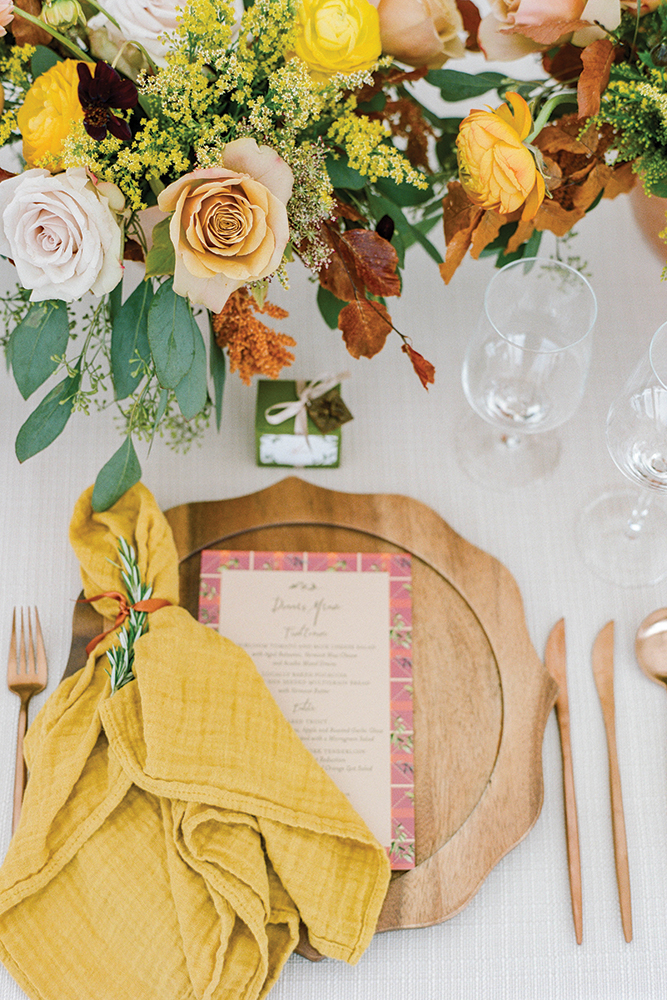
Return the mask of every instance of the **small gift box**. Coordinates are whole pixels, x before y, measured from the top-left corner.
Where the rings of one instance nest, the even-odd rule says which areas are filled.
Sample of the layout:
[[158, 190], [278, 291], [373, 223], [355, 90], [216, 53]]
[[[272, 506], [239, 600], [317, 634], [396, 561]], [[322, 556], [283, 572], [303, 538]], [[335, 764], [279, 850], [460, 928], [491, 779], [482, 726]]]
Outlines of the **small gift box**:
[[341, 425], [353, 418], [340, 396], [340, 381], [350, 374], [346, 372], [336, 375], [322, 375], [310, 381], [298, 380], [259, 380], [258, 385], [255, 427], [257, 464], [265, 466], [312, 467], [338, 467], [340, 463], [341, 441]]

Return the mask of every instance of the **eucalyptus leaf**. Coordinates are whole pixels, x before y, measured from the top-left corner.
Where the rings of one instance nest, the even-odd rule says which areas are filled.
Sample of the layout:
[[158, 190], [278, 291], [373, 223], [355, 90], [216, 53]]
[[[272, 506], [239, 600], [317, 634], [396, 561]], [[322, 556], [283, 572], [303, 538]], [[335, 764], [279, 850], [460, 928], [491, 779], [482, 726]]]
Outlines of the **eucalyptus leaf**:
[[351, 190], [362, 190], [367, 184], [367, 178], [362, 175], [355, 169], [349, 166], [348, 157], [344, 154], [340, 154], [336, 160], [331, 154], [326, 159], [326, 166], [329, 177], [334, 188], [341, 188]]
[[219, 432], [221, 426], [223, 394], [226, 377], [226, 360], [224, 352], [220, 346], [216, 343], [214, 333], [211, 326], [211, 338], [209, 356], [209, 370], [213, 386], [213, 401], [215, 412], [216, 428]]
[[123, 494], [141, 479], [141, 467], [130, 436], [128, 436], [120, 447], [103, 467], [98, 474], [95, 481], [91, 502], [92, 507], [95, 512], [101, 512], [109, 509]]
[[150, 347], [159, 381], [162, 387], [175, 389], [190, 369], [194, 359], [196, 337], [201, 336], [188, 301], [174, 292], [172, 280], [166, 280], [156, 292], [149, 309], [147, 330]]
[[442, 96], [445, 101], [452, 102], [462, 101], [480, 96], [492, 91], [499, 91], [507, 82], [507, 77], [502, 74], [489, 71], [476, 74], [469, 74], [461, 71], [453, 70], [436, 69], [428, 72], [426, 77], [427, 81], [440, 90]]
[[175, 267], [175, 251], [169, 232], [170, 218], [165, 218], [155, 225], [152, 231], [153, 244], [146, 257], [146, 268], [145, 272], [147, 279], [154, 276], [173, 275]]
[[126, 398], [134, 391], [142, 377], [142, 373], [132, 374], [139, 366], [136, 360], [136, 354], [147, 364], [150, 360], [151, 353], [148, 338], [148, 313], [154, 296], [151, 281], [142, 281], [119, 309], [112, 321], [110, 355], [112, 376], [117, 399], [121, 400]]
[[190, 368], [184, 377], [175, 388], [175, 394], [181, 412], [186, 419], [191, 419], [201, 412], [206, 404], [208, 396], [206, 374], [206, 350], [200, 330], [197, 326], [194, 338], [194, 357]]
[[109, 294], [109, 312], [112, 323], [113, 323], [122, 305], [122, 291], [123, 283], [122, 278], [115, 287]]
[[64, 302], [55, 300], [32, 303], [27, 313], [11, 334], [11, 351], [12, 365], [15, 381], [25, 400], [56, 370], [58, 362], [53, 360], [53, 356], [63, 356], [66, 350], [69, 337], [69, 320], [67, 307]]
[[73, 398], [80, 386], [82, 373], [78, 369], [72, 376], [68, 376], [52, 389], [43, 399], [21, 427], [16, 438], [15, 449], [18, 460], [23, 462], [48, 446], [57, 438], [66, 425], [72, 411]]

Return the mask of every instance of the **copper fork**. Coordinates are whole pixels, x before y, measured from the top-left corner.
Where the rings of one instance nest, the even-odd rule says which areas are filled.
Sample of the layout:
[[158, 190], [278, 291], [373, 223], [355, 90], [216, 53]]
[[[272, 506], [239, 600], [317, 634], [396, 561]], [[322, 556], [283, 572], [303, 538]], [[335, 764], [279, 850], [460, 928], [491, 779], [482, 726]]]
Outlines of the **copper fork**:
[[23, 743], [27, 725], [28, 703], [33, 695], [43, 690], [47, 683], [47, 663], [37, 608], [34, 608], [34, 639], [30, 609], [26, 609], [27, 627], [27, 656], [24, 623], [24, 610], [20, 608], [20, 642], [17, 654], [16, 608], [13, 613], [7, 680], [9, 689], [18, 695], [20, 699], [17, 740], [12, 829], [12, 834], [18, 825], [27, 773], [23, 752]]

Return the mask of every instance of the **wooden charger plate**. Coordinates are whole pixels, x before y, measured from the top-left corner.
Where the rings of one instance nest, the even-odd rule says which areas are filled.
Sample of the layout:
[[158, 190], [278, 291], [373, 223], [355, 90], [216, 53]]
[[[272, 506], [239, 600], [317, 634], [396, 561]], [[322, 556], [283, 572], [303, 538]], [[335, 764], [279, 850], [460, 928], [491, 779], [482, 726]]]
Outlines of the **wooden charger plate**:
[[[393, 874], [378, 924], [379, 931], [433, 925], [452, 917], [468, 903], [495, 864], [529, 832], [538, 817], [543, 800], [542, 745], [545, 723], [556, 698], [557, 686], [543, 666], [528, 636], [520, 593], [512, 576], [498, 561], [462, 539], [433, 510], [410, 498], [396, 495], [362, 495], [334, 492], [291, 477], [257, 493], [229, 500], [185, 504], [166, 511], [180, 559], [180, 603], [197, 618], [201, 553], [204, 548], [229, 548], [271, 551], [386, 551], [411, 553], [413, 569], [413, 633], [416, 868]], [[88, 605], [76, 604], [72, 649], [65, 676], [85, 663], [84, 644], [100, 630], [100, 617]]]

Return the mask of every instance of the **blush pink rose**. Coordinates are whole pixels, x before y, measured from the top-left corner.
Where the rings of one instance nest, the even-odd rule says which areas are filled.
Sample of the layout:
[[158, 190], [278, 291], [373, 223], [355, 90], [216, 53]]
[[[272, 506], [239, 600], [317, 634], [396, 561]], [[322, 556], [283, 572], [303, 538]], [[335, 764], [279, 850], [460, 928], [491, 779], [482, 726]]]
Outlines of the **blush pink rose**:
[[492, 13], [483, 18], [478, 35], [479, 44], [487, 59], [498, 60], [510, 60], [520, 58], [530, 51], [537, 51], [568, 41], [583, 46], [598, 38], [605, 37], [605, 32], [594, 23], [599, 21], [607, 30], [613, 30], [620, 22], [621, 0], [490, 0]]
[[13, 0], [0, 0], [0, 37], [6, 35], [6, 27], [12, 20], [14, 16], [13, 12], [14, 8]]
[[454, 0], [380, 0], [378, 7], [383, 52], [411, 66], [425, 66], [438, 69], [447, 59], [465, 56], [465, 47], [459, 35], [463, 30], [463, 21]]
[[166, 213], [173, 212], [170, 223], [170, 235], [175, 251], [174, 292], [217, 313], [221, 311], [232, 292], [246, 283], [263, 279], [273, 273], [281, 262], [289, 237], [289, 229], [286, 206], [292, 192], [293, 176], [289, 166], [271, 147], [259, 146], [252, 138], [242, 138], [231, 142], [225, 147], [221, 166], [193, 170], [165, 188], [158, 197], [158, 207]]

